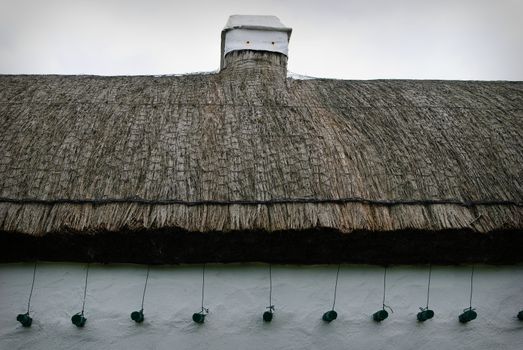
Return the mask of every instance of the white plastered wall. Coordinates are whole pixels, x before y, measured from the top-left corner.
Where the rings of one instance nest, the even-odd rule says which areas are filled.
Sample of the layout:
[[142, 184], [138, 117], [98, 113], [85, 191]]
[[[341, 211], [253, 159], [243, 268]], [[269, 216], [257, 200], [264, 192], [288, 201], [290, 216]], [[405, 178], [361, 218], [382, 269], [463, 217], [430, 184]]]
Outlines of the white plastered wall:
[[268, 303], [268, 267], [262, 264], [207, 265], [205, 305], [211, 309], [204, 325], [197, 325], [191, 321], [191, 314], [199, 310], [201, 294], [201, 266], [161, 266], [151, 268], [149, 283], [145, 301], [145, 322], [137, 326], [129, 317], [130, 312], [139, 309], [146, 269], [139, 265], [91, 265], [86, 302], [87, 325], [81, 330], [71, 324], [70, 317], [81, 309], [85, 268], [83, 264], [42, 263], [38, 266], [31, 310], [34, 321], [31, 328], [23, 328], [16, 320], [16, 314], [25, 312], [32, 276], [32, 264], [0, 264], [0, 349], [265, 349], [517, 349], [523, 338], [523, 323], [514, 317], [523, 307], [523, 266], [476, 266], [473, 305], [477, 310], [479, 318], [467, 324], [460, 324], [456, 317], [469, 303], [470, 267], [433, 267], [430, 307], [435, 311], [435, 318], [424, 323], [416, 322], [416, 312], [426, 301], [427, 266], [398, 266], [388, 268], [386, 303], [395, 310], [387, 320], [379, 324], [372, 321], [370, 315], [381, 307], [383, 282], [383, 268], [373, 266], [343, 265], [340, 272], [336, 305], [338, 319], [328, 325], [320, 318], [332, 305], [336, 266], [273, 266], [273, 302], [277, 308], [273, 323], [266, 324], [260, 319]]

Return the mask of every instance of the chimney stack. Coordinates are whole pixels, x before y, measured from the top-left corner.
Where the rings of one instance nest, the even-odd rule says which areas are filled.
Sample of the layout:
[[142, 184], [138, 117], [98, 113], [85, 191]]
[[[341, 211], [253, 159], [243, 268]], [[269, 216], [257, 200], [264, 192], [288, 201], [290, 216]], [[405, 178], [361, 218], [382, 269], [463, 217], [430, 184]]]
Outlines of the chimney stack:
[[[247, 59], [252, 60], [261, 60], [270, 61], [271, 65], [275, 63], [286, 70], [288, 50], [288, 45], [292, 29], [284, 26], [279, 19], [275, 16], [241, 15], [231, 15], [221, 34], [221, 58], [220, 71], [233, 63]], [[243, 55], [238, 54], [239, 51], [249, 52], [249, 54]]]

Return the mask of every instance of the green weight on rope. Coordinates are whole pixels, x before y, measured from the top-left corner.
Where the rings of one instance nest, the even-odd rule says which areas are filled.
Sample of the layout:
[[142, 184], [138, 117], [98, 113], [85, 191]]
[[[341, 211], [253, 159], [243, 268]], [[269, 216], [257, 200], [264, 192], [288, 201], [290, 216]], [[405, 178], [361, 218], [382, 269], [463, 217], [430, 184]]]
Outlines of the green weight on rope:
[[372, 315], [374, 321], [379, 322], [383, 321], [388, 317], [388, 313], [386, 310], [382, 309], [374, 313], [373, 316]]
[[337, 312], [333, 310], [331, 310], [326, 312], [325, 312], [322, 317], [322, 318], [325, 322], [329, 322], [329, 323], [336, 319], [337, 319]]
[[425, 309], [418, 313], [417, 316], [418, 321], [423, 322], [434, 317], [434, 311], [429, 309]]
[[263, 313], [263, 320], [266, 322], [271, 322], [273, 318], [273, 312], [271, 311], [267, 311]]
[[74, 315], [73, 315], [71, 319], [71, 322], [76, 326], [80, 328], [84, 326], [87, 320], [84, 316], [83, 313], [78, 313]]
[[132, 312], [130, 316], [132, 320], [136, 322], [137, 323], [141, 323], [144, 321], [144, 317], [143, 310], [138, 310], [140, 311], [136, 311]]
[[198, 313], [194, 313], [192, 317], [192, 318], [194, 322], [199, 324], [203, 324], [205, 320], [205, 317], [206, 315], [200, 312]]
[[21, 323], [23, 327], [27, 327], [26, 328], [30, 327], [32, 323], [32, 319], [29, 315], [29, 313], [24, 313], [26, 314], [21, 314], [17, 315], [17, 321]]
[[465, 311], [461, 314], [459, 316], [459, 321], [462, 323], [466, 323], [471, 321], [477, 318], [477, 314], [474, 309], [468, 308], [470, 309], [465, 309]]

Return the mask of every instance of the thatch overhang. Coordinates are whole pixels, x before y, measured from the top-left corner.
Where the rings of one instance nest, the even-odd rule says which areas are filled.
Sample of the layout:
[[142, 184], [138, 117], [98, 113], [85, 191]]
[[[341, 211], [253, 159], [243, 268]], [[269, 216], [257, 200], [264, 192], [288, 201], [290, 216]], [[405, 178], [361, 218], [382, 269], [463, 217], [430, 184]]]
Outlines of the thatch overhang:
[[[107, 261], [142, 261], [136, 254], [142, 245], [155, 247], [145, 260], [155, 262], [271, 260], [269, 251], [280, 251], [279, 262], [323, 262], [331, 261], [398, 262], [421, 261], [431, 258], [447, 262], [474, 261], [522, 261], [523, 232], [523, 82], [377, 80], [357, 81], [322, 79], [300, 80], [285, 78], [286, 56], [266, 53], [233, 52], [226, 69], [216, 74], [198, 74], [178, 76], [0, 76], [0, 237], [3, 260], [29, 259], [33, 257], [74, 260], [66, 251], [77, 249], [77, 258]], [[420, 257], [409, 256], [415, 248]]]

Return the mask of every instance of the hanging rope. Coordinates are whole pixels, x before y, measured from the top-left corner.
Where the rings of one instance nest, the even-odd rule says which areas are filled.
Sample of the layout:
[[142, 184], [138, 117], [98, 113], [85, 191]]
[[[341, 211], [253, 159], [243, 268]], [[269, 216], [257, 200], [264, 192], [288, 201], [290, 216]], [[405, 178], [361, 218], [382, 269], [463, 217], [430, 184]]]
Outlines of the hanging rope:
[[146, 292], [148, 281], [150, 269], [150, 265], [148, 265], [147, 270], [146, 278], [143, 292], [141, 305], [141, 309], [143, 312], [144, 306], [144, 300]]
[[337, 293], [337, 287], [338, 283], [339, 275], [341, 264], [341, 262], [338, 266], [337, 271], [335, 283], [334, 294], [332, 310], [334, 310], [335, 306], [336, 299]]
[[[268, 311], [264, 313], [264, 320], [270, 322], [272, 319], [272, 313], [274, 312], [275, 308], [275, 307], [272, 303], [272, 263], [271, 261], [269, 264], [269, 305], [265, 308], [269, 310]], [[273, 240], [271, 234], [269, 237], [269, 249], [270, 255], [269, 255], [272, 262], [272, 242]], [[267, 316], [267, 312], [271, 314]]]
[[272, 264], [269, 264], [269, 280], [270, 284], [269, 297], [269, 305], [272, 305]]
[[202, 270], [202, 289], [201, 304], [201, 308], [203, 312], [204, 306], [204, 298], [205, 280], [205, 270], [206, 264], [204, 263]]
[[83, 302], [82, 306], [81, 315], [85, 314], [84, 313], [84, 311], [86, 300], [86, 296], [87, 286], [89, 270], [90, 265], [91, 264], [87, 263], [86, 271], [85, 282], [83, 298]]
[[386, 279], [387, 267], [385, 267], [384, 271], [383, 288], [383, 298], [382, 303], [383, 309], [385, 308], [385, 304], [386, 290]]
[[274, 311], [274, 306], [272, 303], [272, 265], [270, 262], [269, 267], [269, 280], [270, 284], [269, 293], [269, 306], [266, 308], [270, 311]]
[[429, 307], [430, 292], [431, 276], [432, 265], [430, 263], [429, 266], [429, 270], [428, 281], [427, 294], [426, 309], [430, 308]]
[[37, 265], [37, 261], [35, 261], [33, 273], [31, 288], [28, 300], [27, 310], [27, 314], [29, 314], [30, 309], [30, 305], [33, 292], [35, 281], [36, 269]]
[[383, 294], [382, 307], [384, 311], [386, 307], [387, 308], [390, 309], [393, 314], [393, 311], [391, 307], [385, 304], [386, 292], [386, 282], [387, 270], [387, 266], [385, 266], [384, 270], [383, 287]]
[[432, 319], [434, 316], [434, 311], [429, 309], [430, 294], [431, 276], [432, 269], [432, 265], [430, 262], [429, 266], [428, 277], [427, 289], [427, 293], [426, 306], [424, 307], [419, 307], [420, 311], [416, 316], [418, 321], [423, 322], [427, 320]]
[[470, 286], [470, 294], [469, 309], [473, 310], [472, 309], [472, 305], [473, 289], [473, 285], [474, 269], [475, 265], [472, 265], [471, 271]]
[[208, 313], [208, 309], [204, 308], [204, 301], [205, 283], [205, 275], [206, 263], [203, 264], [202, 273], [202, 287], [201, 306], [201, 313], [203, 314]]
[[466, 323], [471, 321], [477, 318], [477, 312], [472, 307], [473, 289], [473, 285], [474, 271], [475, 265], [473, 264], [471, 268], [470, 283], [470, 292], [469, 307], [463, 310], [463, 313], [459, 315], [459, 321], [462, 323]]

